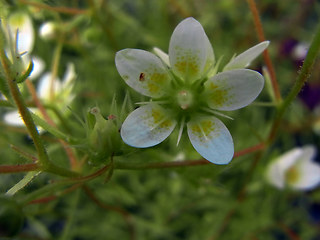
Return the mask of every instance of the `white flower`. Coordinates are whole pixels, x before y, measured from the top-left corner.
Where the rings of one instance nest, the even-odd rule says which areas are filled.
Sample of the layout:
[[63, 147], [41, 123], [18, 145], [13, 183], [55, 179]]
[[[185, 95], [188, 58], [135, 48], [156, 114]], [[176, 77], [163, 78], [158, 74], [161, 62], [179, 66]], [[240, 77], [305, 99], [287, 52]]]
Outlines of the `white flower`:
[[124, 142], [131, 146], [140, 148], [151, 147], [164, 141], [172, 132], [178, 123], [180, 125], [178, 143], [186, 124], [188, 135], [193, 146], [204, 158], [215, 164], [226, 164], [230, 162], [234, 154], [233, 140], [227, 128], [216, 116], [225, 116], [220, 111], [231, 111], [247, 106], [258, 96], [264, 86], [264, 79], [258, 72], [250, 70], [244, 68], [268, 46], [268, 41], [261, 43], [241, 54], [227, 64], [223, 72], [216, 74], [217, 69], [213, 49], [203, 28], [199, 22], [192, 18], [187, 18], [176, 27], [172, 35], [169, 46], [169, 56], [159, 49], [155, 49], [157, 56], [149, 52], [137, 49], [125, 49], [117, 52], [115, 60], [117, 69], [121, 76], [129, 86], [145, 96], [151, 97], [152, 101], [132, 112], [123, 123], [121, 130], [121, 136]]
[[31, 19], [27, 14], [19, 12], [18, 12], [9, 16], [8, 21], [8, 32], [9, 36], [8, 36], [11, 40], [14, 47], [16, 42], [17, 44], [17, 53], [20, 54], [25, 53], [29, 53], [32, 51], [34, 44], [34, 34], [33, 25]]
[[50, 72], [45, 73], [40, 79], [37, 89], [37, 93], [40, 99], [46, 103], [54, 104], [57, 106], [62, 106], [59, 104], [63, 104], [65, 106], [69, 105], [76, 96], [72, 93], [76, 77], [75, 69], [73, 63], [68, 63], [66, 71], [62, 81], [58, 78], [53, 79]]
[[[74, 68], [74, 64], [69, 63], [62, 81], [58, 78], [52, 79], [52, 73], [46, 73], [40, 78], [39, 83], [37, 89], [37, 94], [43, 103], [47, 104], [51, 104], [55, 106], [60, 110], [64, 111], [66, 107], [71, 103], [75, 96], [73, 93], [72, 93], [76, 77], [75, 69]], [[25, 125], [18, 111], [10, 111], [4, 115], [4, 120], [7, 124], [17, 126], [21, 126]], [[40, 114], [37, 108], [29, 108], [29, 110], [36, 114]], [[56, 115], [51, 115], [54, 120]]]
[[[33, 69], [30, 74], [29, 78], [34, 79], [38, 77], [42, 72], [44, 68], [45, 64], [43, 60], [37, 57], [31, 55], [34, 45], [35, 39], [32, 21], [29, 15], [21, 12], [17, 12], [10, 15], [8, 19], [7, 30], [7, 36], [9, 43], [8, 50], [7, 48], [6, 52], [9, 58], [13, 63], [21, 59], [22, 67], [22, 72], [28, 69], [31, 60], [33, 63]], [[19, 56], [19, 58], [16, 57]]]
[[316, 153], [316, 148], [313, 146], [307, 146], [302, 148], [295, 148], [288, 152], [282, 155], [273, 161], [269, 166], [267, 170], [267, 179], [271, 184], [280, 189], [287, 187], [298, 190], [309, 190], [315, 188], [320, 182], [320, 164], [313, 162], [313, 158], [315, 157]]

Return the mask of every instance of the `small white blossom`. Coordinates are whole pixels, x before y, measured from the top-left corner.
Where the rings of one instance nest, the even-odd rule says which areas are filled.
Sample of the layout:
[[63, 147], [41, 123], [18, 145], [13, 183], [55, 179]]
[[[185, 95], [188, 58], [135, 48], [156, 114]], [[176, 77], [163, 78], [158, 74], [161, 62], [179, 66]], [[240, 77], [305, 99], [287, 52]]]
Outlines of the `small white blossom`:
[[159, 144], [169, 136], [178, 124], [180, 124], [178, 139], [178, 144], [185, 126], [190, 140], [194, 148], [207, 160], [216, 164], [226, 164], [230, 162], [234, 153], [233, 141], [231, 135], [226, 127], [216, 116], [226, 116], [218, 111], [229, 111], [239, 109], [248, 105], [258, 96], [264, 86], [264, 78], [258, 72], [246, 69], [250, 62], [265, 50], [269, 43], [267, 40], [253, 47], [236, 57], [227, 64], [223, 72], [217, 74], [217, 66], [212, 46], [201, 24], [193, 18], [186, 18], [175, 28], [170, 41], [168, 55], [159, 49], [154, 49], [158, 56], [146, 51], [137, 49], [125, 49], [117, 52], [115, 60], [118, 72], [128, 85], [143, 95], [151, 97], [152, 101], [132, 112], [124, 122], [121, 128], [121, 136], [124, 142], [133, 147], [144, 148]]
[[295, 148], [272, 161], [267, 170], [267, 178], [268, 182], [279, 189], [283, 189], [287, 187], [298, 190], [310, 190], [316, 187], [320, 184], [320, 165], [312, 160], [316, 155], [316, 148], [313, 146], [308, 146], [301, 148]]

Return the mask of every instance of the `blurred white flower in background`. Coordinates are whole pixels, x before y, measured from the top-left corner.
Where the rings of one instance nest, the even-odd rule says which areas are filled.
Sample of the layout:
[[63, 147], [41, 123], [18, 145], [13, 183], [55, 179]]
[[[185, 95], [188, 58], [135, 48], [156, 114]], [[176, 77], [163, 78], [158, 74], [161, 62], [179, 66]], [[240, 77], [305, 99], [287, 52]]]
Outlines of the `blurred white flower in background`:
[[50, 40], [55, 38], [56, 37], [57, 29], [56, 23], [49, 21], [42, 24], [39, 29], [39, 36], [44, 40]]
[[[46, 73], [40, 78], [37, 89], [37, 94], [39, 98], [44, 104], [48, 104], [52, 105], [62, 112], [66, 111], [66, 107], [70, 105], [75, 96], [76, 95], [72, 93], [76, 77], [75, 69], [73, 63], [68, 63], [67, 68], [62, 81], [58, 78], [53, 79], [52, 73]], [[23, 120], [22, 120], [18, 111], [12, 111], [4, 114], [4, 120], [7, 124], [17, 126], [23, 126], [24, 124]], [[35, 108], [29, 108], [29, 110], [38, 115], [41, 113]], [[49, 114], [52, 118], [55, 123], [58, 118], [54, 115]]]
[[37, 78], [41, 74], [45, 67], [44, 61], [38, 57], [31, 55], [34, 46], [35, 40], [35, 36], [32, 21], [29, 15], [25, 13], [21, 12], [17, 12], [12, 14], [8, 17], [7, 25], [3, 27], [6, 33], [8, 41], [8, 45], [6, 51], [8, 57], [13, 63], [18, 64], [18, 61], [21, 60], [20, 68], [21, 72], [26, 71], [31, 60], [33, 63], [33, 69], [30, 74], [29, 78], [33, 79]]
[[58, 78], [53, 79], [52, 73], [48, 72], [43, 74], [39, 81], [37, 89], [37, 95], [44, 103], [53, 104], [61, 109], [65, 106], [71, 103], [75, 96], [73, 93], [72, 93], [76, 77], [75, 69], [73, 63], [68, 63], [64, 76], [62, 81]]
[[26, 53], [24, 52], [29, 53], [33, 50], [34, 42], [35, 37], [34, 34], [33, 26], [31, 18], [26, 14], [21, 12], [17, 12], [15, 13], [10, 15], [8, 19], [8, 30], [9, 38], [13, 44], [13, 47], [16, 43], [17, 45], [17, 53], [21, 54]]
[[310, 190], [316, 187], [320, 184], [320, 165], [312, 160], [316, 157], [316, 148], [313, 146], [307, 146], [299, 148], [295, 148], [278, 157], [278, 158], [271, 162], [267, 170], [267, 178], [268, 182], [279, 189], [283, 189], [287, 187], [297, 190]]
[[[43, 60], [37, 57], [31, 55], [34, 45], [35, 37], [32, 20], [28, 14], [23, 12], [17, 12], [10, 15], [6, 23], [3, 27], [7, 39], [8, 45], [6, 51], [8, 57], [14, 65], [18, 66], [17, 70], [22, 72], [26, 71], [31, 60], [33, 63], [33, 69], [28, 78], [32, 80], [40, 76], [37, 86], [37, 94], [40, 100], [45, 104], [50, 104], [60, 111], [65, 111], [66, 107], [70, 104], [75, 96], [72, 92], [76, 76], [74, 65], [68, 62], [65, 74], [62, 81], [57, 77], [52, 76], [50, 72], [45, 73], [41, 76], [41, 74], [45, 68], [45, 64]], [[7, 124], [17, 126], [23, 126], [24, 123], [19, 114], [18, 111], [9, 111], [4, 116], [4, 120]], [[55, 28], [50, 22], [46, 22], [39, 30], [40, 37], [50, 37], [55, 32]], [[29, 108], [29, 110], [36, 114], [41, 114], [36, 108]], [[52, 114], [48, 114], [53, 118], [54, 122], [56, 120], [56, 116]], [[21, 85], [22, 90], [24, 85]]]

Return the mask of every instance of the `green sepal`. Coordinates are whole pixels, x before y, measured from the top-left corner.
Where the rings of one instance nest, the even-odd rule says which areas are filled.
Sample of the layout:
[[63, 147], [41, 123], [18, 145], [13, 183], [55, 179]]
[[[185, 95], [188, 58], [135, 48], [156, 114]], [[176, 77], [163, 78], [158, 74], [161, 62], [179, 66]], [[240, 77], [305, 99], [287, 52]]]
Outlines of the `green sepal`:
[[34, 65], [32, 61], [31, 60], [26, 71], [20, 76], [16, 79], [17, 83], [21, 83], [25, 81], [29, 76], [33, 69]]
[[[112, 115], [107, 119], [104, 118], [97, 107], [90, 109], [89, 115], [90, 114], [95, 117], [95, 125], [91, 130], [88, 135], [89, 147], [90, 145], [89, 154], [91, 159], [91, 163], [95, 164], [105, 163], [113, 155], [117, 155], [121, 152], [122, 142], [117, 124], [117, 117], [114, 115]], [[87, 120], [87, 122], [91, 122], [93, 120]]]

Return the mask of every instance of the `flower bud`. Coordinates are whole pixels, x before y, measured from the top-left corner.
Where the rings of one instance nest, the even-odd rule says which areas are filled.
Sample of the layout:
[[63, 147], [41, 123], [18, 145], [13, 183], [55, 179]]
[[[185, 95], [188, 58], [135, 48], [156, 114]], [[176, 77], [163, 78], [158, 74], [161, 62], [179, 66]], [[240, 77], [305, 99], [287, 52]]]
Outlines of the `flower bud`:
[[[89, 125], [89, 131], [88, 138], [89, 136], [90, 153], [92, 162], [95, 164], [106, 161], [110, 156], [119, 154], [121, 149], [122, 143], [119, 131], [117, 127], [116, 120], [117, 122], [117, 116], [111, 115], [106, 119], [101, 115], [100, 111], [97, 107], [93, 107], [89, 112], [87, 121]], [[90, 125], [93, 126], [90, 131]], [[93, 115], [95, 119], [92, 118]]]

